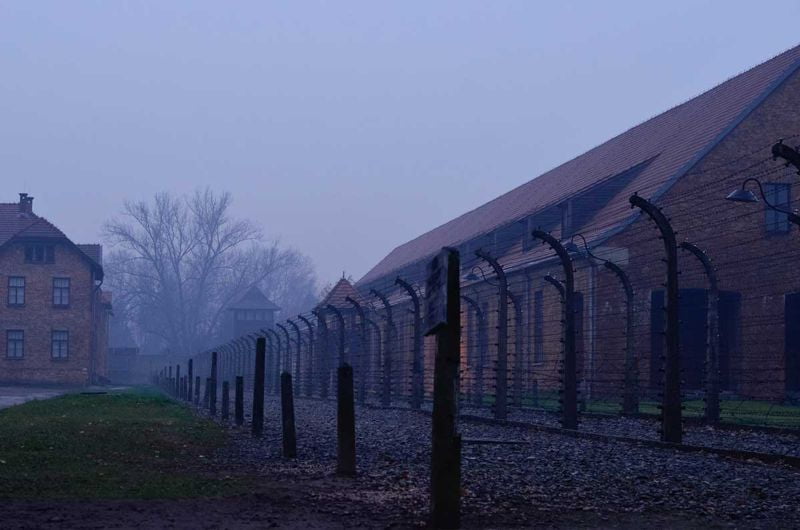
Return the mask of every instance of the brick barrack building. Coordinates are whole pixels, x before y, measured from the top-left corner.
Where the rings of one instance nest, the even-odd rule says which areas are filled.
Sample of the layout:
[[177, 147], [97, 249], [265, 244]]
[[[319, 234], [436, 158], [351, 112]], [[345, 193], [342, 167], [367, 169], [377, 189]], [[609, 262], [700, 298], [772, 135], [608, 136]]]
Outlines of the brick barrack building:
[[0, 362], [0, 383], [86, 385], [103, 381], [106, 377], [107, 359], [108, 316], [111, 308], [109, 292], [103, 292], [102, 246], [95, 244], [75, 244], [53, 224], [33, 212], [33, 198], [21, 192], [17, 203], [0, 203], [0, 335], [3, 341], [3, 350]]
[[[546, 275], [564, 278], [551, 250], [532, 238], [531, 232], [539, 227], [565, 243], [575, 243], [579, 372], [583, 396], [618, 396], [625, 369], [625, 299], [619, 280], [602, 265], [608, 259], [626, 271], [633, 286], [633, 351], [641, 395], [659, 392], [664, 345], [664, 245], [650, 221], [628, 203], [634, 193], [653, 202], [671, 219], [680, 241], [689, 241], [702, 248], [715, 264], [719, 278], [719, 376], [723, 391], [729, 395], [779, 400], [796, 398], [800, 388], [800, 243], [797, 229], [784, 216], [760, 204], [742, 204], [724, 200], [747, 177], [760, 177], [768, 200], [782, 208], [792, 208], [800, 195], [798, 170], [772, 158], [771, 147], [782, 138], [792, 147], [800, 143], [800, 47], [795, 47], [637, 126], [501, 196], [394, 249], [355, 285], [365, 298], [375, 289], [397, 304], [410, 304], [407, 294], [394, 283], [397, 276], [411, 280], [422, 289], [425, 263], [444, 246], [458, 247], [462, 257], [462, 293], [475, 303], [462, 305], [462, 390], [468, 393], [479, 383], [492, 380], [497, 347], [498, 286], [492, 267], [474, 254], [479, 249], [497, 259], [505, 271], [512, 296], [508, 311], [508, 388], [514, 388], [513, 373], [523, 371], [525, 391], [558, 387], [562, 307], [558, 292]], [[681, 357], [684, 393], [703, 389], [709, 285], [698, 260], [686, 252], [680, 252]], [[412, 347], [408, 333], [401, 334], [403, 362], [407, 363]], [[395, 310], [398, 329], [408, 329], [409, 311]], [[425, 342], [426, 385], [432, 365], [432, 347]], [[476, 375], [482, 357], [487, 363], [484, 380]], [[599, 259], [587, 259], [583, 239]], [[759, 194], [752, 181], [748, 188]]]

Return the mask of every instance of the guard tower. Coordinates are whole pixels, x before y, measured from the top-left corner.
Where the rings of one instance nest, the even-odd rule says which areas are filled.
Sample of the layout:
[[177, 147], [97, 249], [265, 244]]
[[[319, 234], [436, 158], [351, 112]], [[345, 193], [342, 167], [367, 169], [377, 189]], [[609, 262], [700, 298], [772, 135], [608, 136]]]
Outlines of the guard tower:
[[266, 328], [271, 327], [274, 323], [274, 315], [280, 308], [266, 297], [258, 287], [253, 286], [240, 298], [229, 305], [226, 310], [227, 321], [225, 338], [229, 340]]

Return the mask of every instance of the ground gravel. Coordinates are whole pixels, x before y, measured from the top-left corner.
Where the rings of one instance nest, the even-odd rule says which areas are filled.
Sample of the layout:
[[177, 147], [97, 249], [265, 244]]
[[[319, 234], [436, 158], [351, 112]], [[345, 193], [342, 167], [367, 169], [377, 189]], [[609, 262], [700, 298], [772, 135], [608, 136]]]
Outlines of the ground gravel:
[[[458, 426], [465, 441], [463, 451], [463, 518], [465, 527], [599, 527], [638, 528], [646, 524], [658, 527], [711, 527], [780, 528], [800, 527], [800, 471], [782, 465], [736, 460], [705, 453], [688, 453], [627, 443], [590, 440], [520, 428], [463, 421]], [[307, 497], [309, 510], [355, 526], [376, 527], [404, 527], [425, 526], [429, 504], [430, 416], [415, 411], [366, 407], [356, 408], [357, 428], [358, 478], [335, 478], [336, 439], [335, 402], [300, 398], [295, 401], [299, 458], [290, 461], [281, 457], [280, 410], [277, 398], [267, 398], [265, 436], [254, 440], [246, 428], [231, 427], [233, 443], [216, 456], [217, 465], [253, 469], [268, 482], [284, 484]], [[619, 418], [619, 424], [634, 423], [633, 427], [600, 420], [593, 427], [630, 436], [638, 428], [646, 439], [641, 421]], [[726, 442], [737, 433], [699, 429], [686, 436]], [[747, 446], [758, 447], [760, 435], [745, 433]]]

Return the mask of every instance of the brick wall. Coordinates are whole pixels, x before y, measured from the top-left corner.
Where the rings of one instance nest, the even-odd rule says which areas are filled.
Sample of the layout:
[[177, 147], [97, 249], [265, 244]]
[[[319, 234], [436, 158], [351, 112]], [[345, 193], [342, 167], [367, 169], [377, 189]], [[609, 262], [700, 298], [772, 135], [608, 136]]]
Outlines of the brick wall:
[[[0, 381], [11, 383], [42, 383], [83, 385], [89, 383], [91, 368], [92, 331], [95, 326], [100, 330], [97, 340], [98, 350], [95, 366], [102, 375], [105, 369], [105, 325], [100, 321], [93, 325], [92, 316], [93, 274], [89, 263], [77, 250], [65, 243], [55, 243], [55, 262], [47, 264], [25, 263], [23, 243], [13, 243], [0, 250], [0, 351]], [[25, 276], [25, 303], [23, 307], [8, 307], [8, 276]], [[52, 330], [67, 330], [69, 334], [69, 357], [64, 360], [51, 358], [51, 334]], [[70, 298], [68, 308], [53, 307], [53, 277], [70, 277]], [[7, 356], [7, 332], [11, 329], [23, 330], [25, 339], [23, 359], [12, 359]], [[101, 306], [96, 309], [101, 318], [105, 313]]]

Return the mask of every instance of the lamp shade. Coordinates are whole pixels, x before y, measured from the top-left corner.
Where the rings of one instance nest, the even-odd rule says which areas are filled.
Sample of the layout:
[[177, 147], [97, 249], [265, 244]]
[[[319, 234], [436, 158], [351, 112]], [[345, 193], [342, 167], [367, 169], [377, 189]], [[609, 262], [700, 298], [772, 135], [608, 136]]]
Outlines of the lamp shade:
[[758, 199], [753, 192], [750, 191], [743, 188], [738, 188], [731, 192], [726, 198], [726, 200], [737, 202], [752, 203], [758, 202]]

